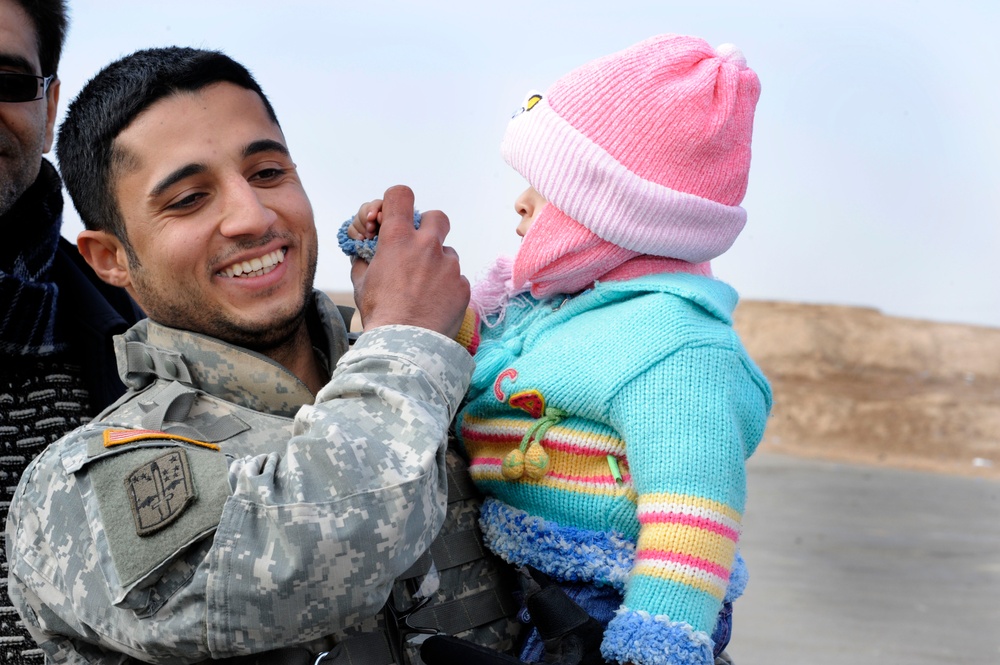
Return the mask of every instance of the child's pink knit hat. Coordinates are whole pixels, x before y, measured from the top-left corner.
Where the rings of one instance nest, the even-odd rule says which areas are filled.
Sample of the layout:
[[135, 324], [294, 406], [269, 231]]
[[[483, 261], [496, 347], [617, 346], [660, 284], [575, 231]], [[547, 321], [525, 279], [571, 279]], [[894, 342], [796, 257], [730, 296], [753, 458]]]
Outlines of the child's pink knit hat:
[[754, 109], [760, 93], [759, 81], [736, 46], [726, 44], [715, 49], [699, 37], [660, 35], [584, 65], [558, 80], [547, 92], [510, 121], [500, 149], [507, 162], [557, 208], [602, 239], [634, 252], [702, 263], [720, 255], [730, 247], [745, 224], [746, 212], [739, 206], [747, 188]]

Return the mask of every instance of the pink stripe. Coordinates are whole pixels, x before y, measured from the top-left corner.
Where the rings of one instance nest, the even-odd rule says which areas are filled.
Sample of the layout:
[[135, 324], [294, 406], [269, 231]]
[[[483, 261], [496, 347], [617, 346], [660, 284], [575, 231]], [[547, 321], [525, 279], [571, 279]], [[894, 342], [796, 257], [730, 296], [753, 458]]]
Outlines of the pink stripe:
[[730, 573], [729, 569], [725, 567], [707, 560], [697, 557], [680, 553], [657, 550], [641, 550], [636, 553], [636, 560], [653, 560], [679, 564], [699, 569], [712, 574], [724, 580], [728, 581]]
[[689, 526], [716, 533], [736, 542], [739, 536], [737, 531], [718, 522], [705, 518], [676, 513], [648, 512], [640, 512], [639, 517], [640, 524], [668, 523]]
[[[559, 435], [550, 430], [544, 441], [544, 447], [584, 456], [603, 456], [612, 450], [620, 449], [621, 445], [614, 445], [607, 441], [599, 441], [606, 447], [588, 446], [584, 444], [572, 443], [561, 440]], [[467, 425], [462, 428], [463, 437], [474, 442], [493, 443], [519, 442], [523, 435], [512, 432], [508, 433], [496, 433], [490, 432], [485, 429], [477, 429], [475, 425]], [[530, 421], [525, 420], [521, 421], [511, 421], [524, 426], [519, 429], [527, 431]]]
[[524, 434], [509, 433], [511, 434], [502, 434], [487, 433], [480, 431], [471, 430], [463, 427], [462, 432], [463, 438], [472, 443], [519, 443]]
[[[608, 446], [605, 448], [592, 447], [581, 444], [572, 443], [561, 441], [554, 437], [559, 436], [550, 430], [550, 431], [544, 442], [544, 447], [585, 456], [605, 456], [610, 449], [619, 449], [621, 446]], [[607, 444], [609, 442], [599, 442]]]
[[[614, 477], [610, 475], [610, 469], [607, 475], [588, 476], [576, 475], [562, 474], [550, 471], [547, 475], [551, 477], [569, 481], [585, 483], [615, 484]], [[625, 475], [623, 481], [629, 480], [631, 476]]]
[[498, 466], [502, 465], [502, 461], [500, 458], [482, 457], [477, 457], [471, 459], [470, 466], [483, 465], [494, 465]]

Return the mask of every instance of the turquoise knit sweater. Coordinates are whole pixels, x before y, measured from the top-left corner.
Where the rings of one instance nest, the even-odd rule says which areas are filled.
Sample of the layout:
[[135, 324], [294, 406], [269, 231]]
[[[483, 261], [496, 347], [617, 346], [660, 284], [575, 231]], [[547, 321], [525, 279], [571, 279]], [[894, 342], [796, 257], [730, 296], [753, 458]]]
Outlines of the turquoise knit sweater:
[[724, 598], [739, 595], [745, 575], [737, 563], [737, 546], [745, 500], [745, 461], [760, 442], [771, 403], [771, 389], [732, 329], [731, 316], [737, 300], [735, 290], [718, 280], [685, 274], [659, 274], [621, 282], [600, 283], [581, 295], [538, 301], [522, 295], [510, 303], [500, 324], [483, 329], [472, 386], [458, 418], [458, 431], [471, 460], [470, 473], [487, 497], [481, 521], [487, 546], [512, 563], [531, 565], [561, 580], [615, 586], [624, 592], [624, 603], [606, 631], [602, 649], [606, 659], [638, 663], [712, 663], [710, 635]]

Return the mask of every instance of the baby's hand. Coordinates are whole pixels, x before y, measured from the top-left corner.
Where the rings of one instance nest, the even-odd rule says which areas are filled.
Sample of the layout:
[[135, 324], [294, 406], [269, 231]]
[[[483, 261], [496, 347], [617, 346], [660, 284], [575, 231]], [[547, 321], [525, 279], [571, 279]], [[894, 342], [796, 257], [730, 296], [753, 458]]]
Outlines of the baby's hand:
[[[378, 235], [382, 220], [382, 199], [376, 199], [362, 205], [357, 213], [341, 225], [337, 235], [339, 245], [343, 252], [353, 259], [359, 258], [367, 262], [371, 261], [375, 252]], [[420, 215], [419, 211], [414, 211], [414, 228], [419, 228], [420, 222]]]
[[377, 234], [381, 219], [382, 199], [376, 199], [362, 205], [350, 224], [347, 229], [347, 234], [351, 239], [358, 240], [370, 239], [374, 238]]

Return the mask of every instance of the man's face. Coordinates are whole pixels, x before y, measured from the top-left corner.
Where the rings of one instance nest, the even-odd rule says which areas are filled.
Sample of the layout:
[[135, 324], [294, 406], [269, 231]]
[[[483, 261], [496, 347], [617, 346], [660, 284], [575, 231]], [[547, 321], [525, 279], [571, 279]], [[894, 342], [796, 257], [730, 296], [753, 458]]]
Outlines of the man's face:
[[[51, 147], [59, 83], [55, 81], [43, 99], [21, 103], [0, 102], [0, 215], [5, 214], [37, 177], [43, 153]], [[41, 72], [35, 27], [28, 16], [13, 0], [0, 0], [0, 71], [29, 74], [40, 76]]]
[[114, 191], [137, 262], [128, 260], [128, 289], [152, 320], [173, 327], [203, 333], [249, 348], [266, 351], [287, 341], [303, 322], [303, 314], [310, 297], [316, 263], [317, 239], [312, 211], [279, 127], [271, 121], [258, 94], [229, 83], [216, 83], [194, 92], [183, 92], [158, 101], [138, 116], [114, 141], [127, 158], [114, 177]]

